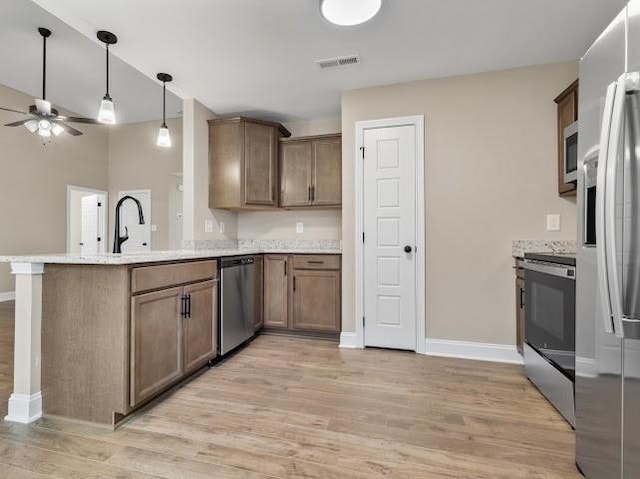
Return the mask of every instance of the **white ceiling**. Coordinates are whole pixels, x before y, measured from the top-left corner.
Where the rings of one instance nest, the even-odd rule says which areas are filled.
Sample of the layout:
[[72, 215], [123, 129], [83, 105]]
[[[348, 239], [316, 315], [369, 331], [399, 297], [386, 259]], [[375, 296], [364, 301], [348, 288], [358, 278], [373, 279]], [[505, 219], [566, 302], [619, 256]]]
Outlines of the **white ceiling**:
[[[31, 1], [21, 0], [0, 0], [0, 79], [0, 83], [38, 98], [42, 97], [42, 38], [36, 29], [41, 26], [49, 28], [53, 32], [47, 43], [47, 97], [55, 106], [87, 117], [96, 118], [101, 100], [105, 92], [105, 55], [104, 46], [98, 43], [94, 33], [91, 40]], [[114, 99], [118, 123], [126, 123], [160, 119], [162, 115], [162, 84], [153, 80], [116, 57], [111, 56], [111, 94]], [[168, 116], [175, 117], [182, 109], [182, 100], [171, 94], [167, 98]], [[0, 112], [0, 124], [22, 118], [11, 113]], [[0, 105], [16, 109], [27, 109], [28, 105]]]
[[[121, 38], [114, 53], [149, 76], [159, 71], [167, 71], [175, 76], [174, 92], [183, 97], [194, 97], [221, 115], [240, 112], [287, 121], [339, 116], [341, 91], [369, 86], [577, 59], [624, 5], [624, 0], [385, 0], [381, 11], [372, 21], [355, 28], [333, 27], [320, 17], [318, 0], [34, 0], [39, 4], [92, 39], [98, 29], [109, 29]], [[361, 54], [362, 65], [320, 72], [313, 60], [355, 53]]]

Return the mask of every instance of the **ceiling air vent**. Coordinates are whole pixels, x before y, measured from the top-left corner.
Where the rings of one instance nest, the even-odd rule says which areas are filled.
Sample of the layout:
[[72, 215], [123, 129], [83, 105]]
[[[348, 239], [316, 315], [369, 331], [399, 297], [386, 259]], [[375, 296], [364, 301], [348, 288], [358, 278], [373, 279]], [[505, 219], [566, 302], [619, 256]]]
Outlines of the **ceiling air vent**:
[[359, 55], [348, 55], [350, 56], [345, 56], [319, 60], [314, 61], [319, 67], [321, 69], [326, 69], [339, 67], [343, 67], [360, 64], [361, 63]]

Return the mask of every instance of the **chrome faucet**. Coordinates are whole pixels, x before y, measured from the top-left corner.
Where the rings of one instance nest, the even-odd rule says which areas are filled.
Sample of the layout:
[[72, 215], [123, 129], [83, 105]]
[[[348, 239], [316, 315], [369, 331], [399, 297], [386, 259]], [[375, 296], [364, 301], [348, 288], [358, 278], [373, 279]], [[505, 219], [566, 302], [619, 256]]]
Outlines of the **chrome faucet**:
[[129, 239], [128, 233], [128, 229], [125, 225], [125, 235], [120, 237], [120, 209], [122, 204], [127, 200], [133, 200], [137, 204], [139, 216], [139, 224], [141, 225], [145, 224], [142, 206], [138, 199], [128, 195], [121, 198], [116, 205], [115, 214], [115, 231], [113, 247], [113, 253], [121, 253], [121, 245]]

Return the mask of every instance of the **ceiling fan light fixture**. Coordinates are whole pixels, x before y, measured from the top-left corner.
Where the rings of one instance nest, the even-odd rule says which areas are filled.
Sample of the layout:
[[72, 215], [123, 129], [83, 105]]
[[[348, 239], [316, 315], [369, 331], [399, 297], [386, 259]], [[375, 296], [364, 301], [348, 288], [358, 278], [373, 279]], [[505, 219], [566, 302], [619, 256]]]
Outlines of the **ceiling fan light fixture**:
[[116, 118], [114, 105], [109, 90], [109, 46], [117, 43], [117, 36], [109, 31], [101, 30], [97, 32], [97, 39], [105, 44], [106, 58], [106, 92], [101, 102], [97, 120], [102, 123], [111, 125], [116, 123]]
[[36, 120], [28, 120], [24, 125], [30, 133], [35, 133], [38, 129], [38, 121]]
[[329, 22], [338, 26], [355, 26], [366, 22], [373, 18], [379, 11], [382, 4], [382, 0], [320, 0], [320, 10], [323, 17]]
[[102, 123], [111, 125], [116, 123], [115, 108], [112, 100], [109, 95], [105, 95], [101, 102], [100, 108], [97, 120]]
[[56, 137], [63, 133], [65, 131], [63, 127], [61, 125], [54, 123], [52, 124], [51, 130], [54, 136], [56, 136]]
[[172, 81], [173, 79], [171, 75], [166, 73], [157, 73], [157, 79], [161, 81], [163, 85], [163, 109], [162, 124], [158, 132], [157, 141], [157, 146], [165, 148], [169, 148], [172, 144], [169, 130], [166, 124], [166, 83]]

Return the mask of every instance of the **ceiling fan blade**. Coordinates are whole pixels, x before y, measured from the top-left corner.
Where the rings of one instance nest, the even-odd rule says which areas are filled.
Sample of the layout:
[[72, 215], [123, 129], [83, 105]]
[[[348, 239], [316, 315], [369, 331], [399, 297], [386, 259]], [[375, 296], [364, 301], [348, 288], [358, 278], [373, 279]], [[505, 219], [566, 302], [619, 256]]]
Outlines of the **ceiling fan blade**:
[[19, 121], [11, 123], [6, 124], [3, 126], [10, 127], [15, 127], [23, 125], [29, 121], [31, 121], [30, 119], [26, 119], [26, 120]]
[[12, 109], [8, 108], [0, 107], [0, 110], [16, 113], [22, 114], [24, 115], [28, 115], [29, 113]]
[[62, 117], [57, 117], [61, 120], [68, 122], [76, 123], [91, 124], [101, 125], [101, 123], [94, 119], [79, 117], [72, 117], [60, 116]]
[[69, 134], [73, 136], [79, 136], [84, 134], [80, 131], [72, 127], [61, 122], [57, 121], [53, 123], [56, 124], [60, 126]]

